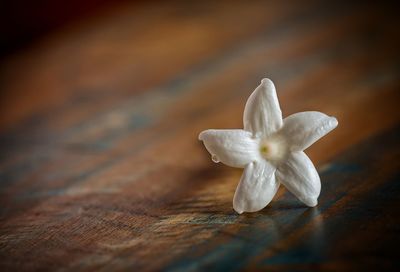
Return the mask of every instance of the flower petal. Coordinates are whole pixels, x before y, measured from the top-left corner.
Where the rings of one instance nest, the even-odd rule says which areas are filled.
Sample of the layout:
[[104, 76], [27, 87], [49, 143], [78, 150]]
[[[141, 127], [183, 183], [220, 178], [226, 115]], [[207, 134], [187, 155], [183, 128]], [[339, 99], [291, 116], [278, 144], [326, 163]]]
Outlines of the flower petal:
[[305, 153], [301, 151], [297, 152], [293, 152], [289, 155], [288, 160], [280, 165], [277, 170], [276, 175], [279, 181], [292, 193], [301, 201], [308, 206], [313, 207], [317, 205], [317, 200], [320, 193], [321, 187], [320, 178], [316, 169], [311, 161]]
[[328, 116], [324, 113], [313, 111], [309, 111], [307, 112], [302, 112], [294, 114], [289, 116], [283, 120], [283, 127], [279, 133], [283, 135], [287, 140], [291, 151], [302, 151], [307, 148], [315, 142], [335, 128], [338, 124], [337, 118]]
[[244, 170], [239, 184], [236, 190], [233, 201], [233, 206], [236, 212], [240, 214], [244, 212], [256, 212], [268, 205], [276, 193], [279, 187], [279, 183], [276, 179], [275, 174], [276, 168], [264, 160], [249, 163]]
[[209, 129], [211, 130], [206, 130], [200, 133], [199, 140], [202, 140], [206, 148], [212, 156], [214, 161], [220, 161], [229, 166], [243, 168], [249, 163], [259, 158], [258, 144], [258, 140], [252, 138], [252, 133], [240, 129], [224, 130], [219, 130]]
[[271, 134], [277, 130], [282, 126], [282, 114], [276, 92], [275, 87], [272, 81], [266, 78], [264, 78], [261, 83], [250, 96], [247, 101], [244, 112], [244, 129], [253, 133], [254, 134], [261, 133], [266, 136]]

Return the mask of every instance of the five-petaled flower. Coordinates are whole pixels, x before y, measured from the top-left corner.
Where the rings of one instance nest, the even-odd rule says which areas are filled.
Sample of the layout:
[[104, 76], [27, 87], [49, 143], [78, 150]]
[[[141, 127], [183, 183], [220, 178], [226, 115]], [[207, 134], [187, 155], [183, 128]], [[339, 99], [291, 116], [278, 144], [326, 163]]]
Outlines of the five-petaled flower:
[[320, 177], [312, 162], [303, 151], [338, 125], [337, 119], [315, 111], [302, 112], [291, 115], [283, 119], [273, 82], [268, 79], [263, 79], [260, 84], [251, 95], [246, 104], [243, 117], [244, 129], [224, 129], [218, 130], [214, 129], [206, 130], [200, 133], [199, 140], [203, 141], [205, 146], [212, 156], [214, 162], [221, 162], [232, 167], [245, 168], [235, 193], [233, 201], [233, 207], [238, 213], [259, 211], [269, 204], [276, 193], [281, 183], [302, 202], [308, 206], [313, 207], [317, 205], [317, 201], [321, 188]]

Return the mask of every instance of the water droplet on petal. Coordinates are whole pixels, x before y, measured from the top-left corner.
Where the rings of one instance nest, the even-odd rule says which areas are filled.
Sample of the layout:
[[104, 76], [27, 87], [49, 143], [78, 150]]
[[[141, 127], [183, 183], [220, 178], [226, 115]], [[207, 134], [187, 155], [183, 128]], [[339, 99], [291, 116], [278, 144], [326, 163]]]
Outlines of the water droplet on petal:
[[215, 163], [219, 163], [220, 161], [218, 157], [216, 156], [218, 155], [213, 154], [211, 157], [212, 161]]

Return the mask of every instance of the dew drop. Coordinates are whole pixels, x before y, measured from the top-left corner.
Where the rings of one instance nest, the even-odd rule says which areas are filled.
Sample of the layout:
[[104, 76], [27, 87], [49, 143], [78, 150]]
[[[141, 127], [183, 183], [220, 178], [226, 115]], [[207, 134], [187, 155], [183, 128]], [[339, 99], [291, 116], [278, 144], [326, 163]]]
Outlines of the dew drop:
[[218, 155], [213, 154], [211, 157], [212, 161], [215, 163], [219, 163], [220, 161], [218, 157], [216, 156]]

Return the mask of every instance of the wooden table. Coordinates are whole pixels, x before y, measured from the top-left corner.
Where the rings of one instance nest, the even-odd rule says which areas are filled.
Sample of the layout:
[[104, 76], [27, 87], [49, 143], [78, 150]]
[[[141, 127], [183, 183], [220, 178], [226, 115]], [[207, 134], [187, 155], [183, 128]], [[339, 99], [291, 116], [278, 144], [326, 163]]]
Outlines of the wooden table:
[[[94, 17], [78, 21], [2, 60], [0, 67], [0, 145], [0, 271], [62, 270], [77, 271], [165, 271], [294, 270], [298, 271], [399, 270], [400, 216], [400, 126], [400, 40], [397, 10], [388, 4], [372, 5], [337, 2], [233, 2], [202, 1], [195, 3], [120, 4]], [[322, 191], [317, 208], [307, 208], [282, 188], [269, 206], [260, 212], [238, 215], [232, 209], [233, 194], [242, 171], [213, 163], [197, 136], [200, 131], [209, 128], [240, 128], [245, 100], [264, 76], [275, 81], [284, 115], [306, 110], [317, 110], [338, 117], [339, 127], [306, 151], [318, 168], [322, 182]]]

